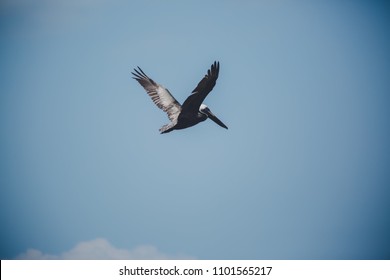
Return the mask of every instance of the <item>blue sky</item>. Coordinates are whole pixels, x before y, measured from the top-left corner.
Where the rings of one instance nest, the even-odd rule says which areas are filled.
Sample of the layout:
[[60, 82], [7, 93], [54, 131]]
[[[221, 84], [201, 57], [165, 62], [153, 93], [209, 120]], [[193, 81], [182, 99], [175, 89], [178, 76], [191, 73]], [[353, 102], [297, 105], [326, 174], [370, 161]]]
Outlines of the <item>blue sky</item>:
[[[0, 3], [0, 186], [1, 258], [187, 258], [210, 259], [390, 259], [389, 195], [390, 177], [389, 122], [390, 56], [389, 5], [380, 1], [82, 1], [8, 0]], [[210, 120], [188, 129], [160, 135], [158, 129], [168, 122], [166, 115], [156, 107], [130, 73], [134, 67], [141, 66], [150, 77], [167, 87], [179, 102], [183, 102], [204, 75], [214, 60], [220, 61], [221, 68], [216, 87], [204, 102], [230, 129], [225, 131]]]

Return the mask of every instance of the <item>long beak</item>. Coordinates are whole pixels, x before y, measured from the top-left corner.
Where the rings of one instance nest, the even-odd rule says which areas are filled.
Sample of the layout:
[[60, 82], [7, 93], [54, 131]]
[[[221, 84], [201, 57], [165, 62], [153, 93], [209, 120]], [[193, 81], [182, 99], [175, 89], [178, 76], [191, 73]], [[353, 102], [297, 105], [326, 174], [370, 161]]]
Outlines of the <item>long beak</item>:
[[220, 120], [209, 110], [208, 110], [207, 114], [210, 119], [220, 126], [226, 129], [228, 129], [228, 127]]

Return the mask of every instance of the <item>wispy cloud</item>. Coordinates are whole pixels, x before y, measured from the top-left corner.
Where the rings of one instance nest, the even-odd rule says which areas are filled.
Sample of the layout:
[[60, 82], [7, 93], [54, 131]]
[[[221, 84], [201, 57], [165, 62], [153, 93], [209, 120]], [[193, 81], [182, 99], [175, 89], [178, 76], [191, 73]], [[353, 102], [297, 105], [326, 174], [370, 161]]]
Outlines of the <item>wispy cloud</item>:
[[169, 255], [159, 251], [156, 247], [149, 245], [142, 245], [130, 250], [117, 248], [110, 244], [106, 239], [99, 238], [93, 240], [81, 242], [71, 249], [58, 255], [47, 254], [36, 249], [29, 249], [25, 252], [17, 256], [16, 259], [33, 260], [42, 259], [40, 260], [56, 259], [71, 260], [90, 259], [94, 260], [101, 259], [107, 260], [112, 259], [132, 259], [136, 260], [143, 259], [194, 259], [194, 257], [182, 254]]

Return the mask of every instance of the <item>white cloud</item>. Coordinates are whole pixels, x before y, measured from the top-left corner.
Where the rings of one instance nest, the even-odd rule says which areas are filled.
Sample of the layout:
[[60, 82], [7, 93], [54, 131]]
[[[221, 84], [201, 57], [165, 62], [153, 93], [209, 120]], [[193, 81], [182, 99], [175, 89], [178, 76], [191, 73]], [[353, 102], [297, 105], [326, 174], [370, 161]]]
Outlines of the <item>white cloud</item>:
[[112, 259], [132, 259], [136, 260], [143, 259], [194, 259], [193, 257], [181, 254], [169, 255], [159, 251], [156, 247], [149, 245], [141, 245], [131, 250], [116, 248], [109, 243], [106, 239], [100, 238], [89, 241], [79, 242], [75, 247], [70, 250], [57, 255], [46, 254], [36, 249], [29, 249], [25, 252], [19, 255], [16, 259], [24, 259], [28, 260], [39, 259], [43, 260], [52, 259], [75, 260], [86, 259], [90, 259], [94, 260], [101, 259], [107, 260]]

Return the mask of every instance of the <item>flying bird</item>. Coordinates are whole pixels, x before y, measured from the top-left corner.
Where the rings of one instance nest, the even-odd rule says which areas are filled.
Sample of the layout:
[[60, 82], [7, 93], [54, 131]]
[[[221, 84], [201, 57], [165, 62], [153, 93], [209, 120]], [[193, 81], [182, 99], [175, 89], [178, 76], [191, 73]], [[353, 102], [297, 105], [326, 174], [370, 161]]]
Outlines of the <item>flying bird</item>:
[[198, 84], [182, 105], [172, 96], [168, 89], [154, 81], [146, 75], [140, 67], [132, 72], [134, 77], [146, 91], [156, 105], [165, 112], [167, 113], [170, 123], [165, 125], [160, 128], [160, 133], [167, 133], [171, 131], [190, 127], [204, 121], [209, 118], [222, 127], [228, 129], [228, 127], [212, 113], [208, 106], [202, 103], [204, 100], [214, 87], [219, 74], [219, 62], [215, 61], [202, 80]]

